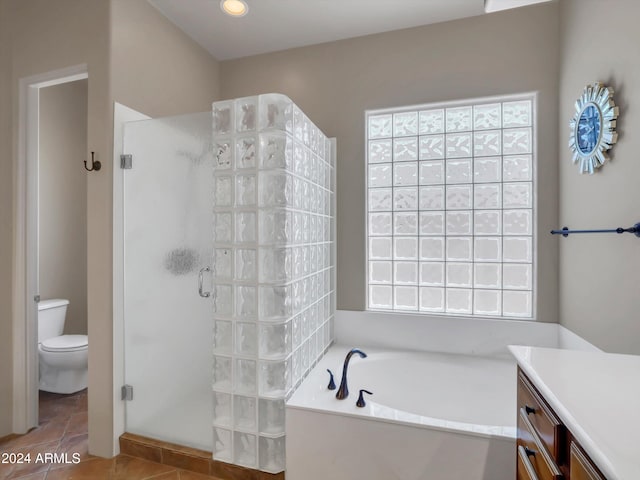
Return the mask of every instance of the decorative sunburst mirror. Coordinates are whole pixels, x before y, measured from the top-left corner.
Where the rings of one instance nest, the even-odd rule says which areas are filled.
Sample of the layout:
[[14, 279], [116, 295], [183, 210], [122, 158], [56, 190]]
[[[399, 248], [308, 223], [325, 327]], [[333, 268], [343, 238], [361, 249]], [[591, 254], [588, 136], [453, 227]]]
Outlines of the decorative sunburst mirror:
[[570, 122], [571, 133], [568, 144], [573, 154], [573, 163], [579, 163], [580, 174], [586, 172], [593, 174], [595, 170], [603, 165], [608, 158], [607, 151], [617, 142], [616, 123], [619, 111], [613, 100], [613, 88], [605, 86], [599, 82], [586, 86], [581, 96], [575, 103], [575, 113]]

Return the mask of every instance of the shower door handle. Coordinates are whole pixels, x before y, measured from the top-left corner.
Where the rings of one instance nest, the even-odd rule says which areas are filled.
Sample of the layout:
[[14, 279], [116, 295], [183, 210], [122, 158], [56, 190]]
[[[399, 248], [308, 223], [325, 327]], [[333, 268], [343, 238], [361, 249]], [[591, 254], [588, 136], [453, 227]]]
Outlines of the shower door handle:
[[198, 277], [198, 292], [201, 297], [206, 298], [210, 297], [211, 293], [209, 292], [204, 292], [203, 289], [203, 276], [204, 272], [208, 272], [212, 269], [208, 266], [201, 269], [200, 269]]

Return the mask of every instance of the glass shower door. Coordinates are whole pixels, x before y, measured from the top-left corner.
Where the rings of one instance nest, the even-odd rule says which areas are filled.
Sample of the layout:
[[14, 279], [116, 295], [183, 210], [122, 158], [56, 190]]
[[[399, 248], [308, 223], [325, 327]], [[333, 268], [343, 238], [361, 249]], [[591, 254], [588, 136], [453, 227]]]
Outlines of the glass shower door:
[[132, 155], [132, 169], [125, 171], [124, 189], [125, 281], [124, 319], [125, 327], [125, 382], [133, 387], [133, 399], [126, 402], [126, 428], [128, 432], [202, 449], [212, 450], [211, 354], [212, 324], [212, 299], [207, 294], [211, 287], [211, 274], [207, 271], [212, 259], [212, 240], [213, 166], [211, 146], [211, 113], [132, 122], [125, 125], [124, 152]]

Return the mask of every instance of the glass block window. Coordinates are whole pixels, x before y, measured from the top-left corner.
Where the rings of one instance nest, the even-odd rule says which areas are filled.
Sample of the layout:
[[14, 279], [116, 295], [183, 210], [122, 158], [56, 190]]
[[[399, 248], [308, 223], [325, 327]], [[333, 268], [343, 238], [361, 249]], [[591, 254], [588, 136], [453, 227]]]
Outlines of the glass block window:
[[390, 310], [487, 317], [509, 317], [532, 318], [534, 298], [534, 232], [535, 98], [532, 94], [444, 104], [430, 104], [398, 109], [366, 112], [367, 162], [367, 259], [368, 309], [373, 310]]

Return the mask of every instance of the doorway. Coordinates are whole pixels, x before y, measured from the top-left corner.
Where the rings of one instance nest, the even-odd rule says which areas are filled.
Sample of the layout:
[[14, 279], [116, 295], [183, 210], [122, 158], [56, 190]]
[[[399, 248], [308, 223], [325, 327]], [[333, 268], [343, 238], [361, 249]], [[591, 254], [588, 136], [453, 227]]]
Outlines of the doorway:
[[[38, 424], [39, 375], [38, 330], [37, 321], [40, 296], [39, 233], [39, 193], [40, 123], [41, 89], [78, 81], [88, 81], [88, 68], [85, 64], [20, 79], [19, 85], [19, 114], [18, 153], [16, 167], [16, 210], [14, 287], [13, 344], [13, 380], [13, 430], [17, 433], [24, 433]], [[82, 168], [82, 158], [78, 158], [78, 167]], [[86, 185], [84, 195], [86, 205]], [[86, 130], [86, 114], [84, 125]]]
[[[38, 185], [38, 294], [40, 298], [38, 306], [39, 401], [40, 405], [39, 424], [46, 418], [47, 406], [65, 405], [75, 393], [86, 398], [88, 348], [87, 329], [87, 181], [82, 159], [86, 159], [87, 141], [88, 79], [82, 79], [41, 88], [39, 92]], [[86, 411], [81, 419], [86, 431]]]

